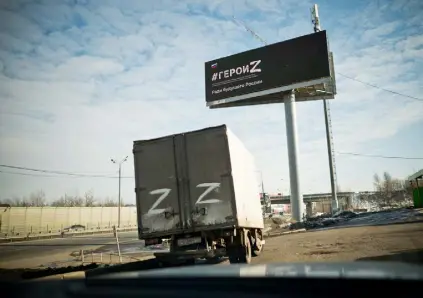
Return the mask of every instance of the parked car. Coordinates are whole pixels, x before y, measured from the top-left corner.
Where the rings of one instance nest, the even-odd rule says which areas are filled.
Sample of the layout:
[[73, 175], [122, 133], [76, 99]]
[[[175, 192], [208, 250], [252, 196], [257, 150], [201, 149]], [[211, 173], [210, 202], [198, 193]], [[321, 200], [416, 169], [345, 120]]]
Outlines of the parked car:
[[77, 224], [78, 225], [73, 225], [69, 227], [63, 229], [64, 232], [76, 232], [85, 230], [85, 226]]

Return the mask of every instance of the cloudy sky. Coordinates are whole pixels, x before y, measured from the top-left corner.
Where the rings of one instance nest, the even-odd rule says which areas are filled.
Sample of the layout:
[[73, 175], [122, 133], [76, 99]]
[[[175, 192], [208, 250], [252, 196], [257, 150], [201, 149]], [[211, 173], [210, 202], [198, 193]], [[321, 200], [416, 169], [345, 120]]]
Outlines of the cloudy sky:
[[[86, 175], [117, 176], [117, 168], [109, 159], [129, 157], [123, 168], [122, 194], [125, 202], [134, 203], [132, 141], [226, 123], [255, 156], [258, 167], [262, 170], [266, 191], [287, 193], [289, 189], [289, 174], [283, 104], [212, 110], [206, 109], [204, 93], [204, 62], [263, 45], [242, 27], [233, 22], [232, 15], [245, 23], [270, 44], [312, 32], [309, 9], [315, 2], [303, 0], [221, 0], [207, 1], [67, 0], [34, 1], [0, 0], [0, 164]], [[372, 190], [372, 174], [389, 171], [393, 177], [404, 178], [423, 167], [423, 160], [387, 159], [338, 154], [345, 152], [364, 154], [411, 157], [423, 157], [423, 2], [418, 0], [368, 1], [318, 1], [322, 27], [328, 31], [331, 49], [334, 53], [337, 76], [338, 95], [331, 103], [331, 110], [338, 181], [342, 191]], [[0, 198], [26, 195], [42, 188], [50, 201], [64, 194], [81, 195], [91, 189], [98, 198], [117, 197], [117, 179], [100, 177], [72, 177], [49, 173], [25, 171], [0, 167]], [[330, 185], [322, 101], [297, 104], [301, 188], [303, 193], [329, 192]], [[417, 98], [412, 99], [367, 86], [356, 79]]]

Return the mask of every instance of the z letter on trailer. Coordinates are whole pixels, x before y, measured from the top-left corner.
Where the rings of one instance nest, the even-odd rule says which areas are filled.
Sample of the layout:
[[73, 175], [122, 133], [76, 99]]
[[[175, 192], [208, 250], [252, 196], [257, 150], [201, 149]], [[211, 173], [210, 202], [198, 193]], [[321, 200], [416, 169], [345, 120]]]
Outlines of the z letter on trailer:
[[167, 188], [162, 188], [164, 189], [159, 189], [151, 191], [150, 194], [153, 195], [158, 194], [162, 194], [159, 197], [146, 214], [153, 215], [159, 214], [165, 211], [167, 209], [155, 209], [169, 194], [171, 191], [171, 189]]
[[[160, 209], [156, 209], [160, 203], [164, 201], [167, 198], [171, 191], [172, 190], [168, 188], [164, 188], [162, 189], [158, 189], [154, 190], [149, 193], [151, 195], [160, 195], [156, 201], [154, 203], [147, 213], [147, 215], [157, 215], [163, 213], [166, 209], [162, 208]], [[205, 204], [210, 203], [208, 204], [218, 203], [222, 201], [218, 199], [213, 199], [203, 200], [209, 193], [216, 189], [220, 187], [220, 183], [201, 183], [196, 186], [196, 187], [201, 188], [207, 188], [198, 198], [195, 204]]]
[[219, 199], [213, 199], [203, 200], [204, 197], [215, 189], [219, 187], [220, 185], [220, 183], [203, 183], [196, 186], [199, 187], [207, 187], [207, 189], [201, 194], [195, 204], [217, 203], [221, 202], [220, 201]]

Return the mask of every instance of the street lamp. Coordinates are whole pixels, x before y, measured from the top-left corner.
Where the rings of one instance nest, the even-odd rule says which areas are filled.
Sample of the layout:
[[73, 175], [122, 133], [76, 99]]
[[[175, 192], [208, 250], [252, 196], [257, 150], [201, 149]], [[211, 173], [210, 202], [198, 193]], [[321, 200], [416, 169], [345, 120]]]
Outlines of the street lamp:
[[263, 199], [264, 204], [265, 208], [264, 213], [269, 212], [269, 203], [270, 203], [265, 194], [264, 183], [263, 178], [263, 174], [261, 170], [257, 170], [256, 173], [257, 171], [260, 175], [261, 181], [261, 188]]
[[124, 159], [119, 162], [118, 163], [115, 159], [111, 159], [111, 162], [115, 164], [118, 164], [119, 168], [119, 178], [118, 195], [118, 228], [120, 228], [121, 216], [121, 167], [124, 162], [127, 161], [128, 156], [127, 155]]
[[264, 188], [263, 175], [262, 171], [256, 171], [260, 173], [261, 181], [261, 183], [262, 193], [264, 197]]

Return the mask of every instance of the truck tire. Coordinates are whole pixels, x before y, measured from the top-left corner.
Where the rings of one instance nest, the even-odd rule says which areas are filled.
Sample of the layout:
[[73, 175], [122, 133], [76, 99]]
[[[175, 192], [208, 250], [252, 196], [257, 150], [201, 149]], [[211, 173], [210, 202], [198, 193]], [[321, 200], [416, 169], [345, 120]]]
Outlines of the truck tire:
[[252, 255], [252, 247], [251, 242], [249, 237], [245, 237], [245, 244], [242, 248], [242, 253], [239, 258], [239, 263], [244, 263], [249, 264], [251, 263]]
[[[260, 255], [264, 248], [264, 244], [261, 244], [261, 241], [257, 246], [257, 243], [255, 242], [252, 249], [252, 256], [255, 257]], [[258, 241], [260, 241], [263, 239], [258, 239]], [[257, 239], [256, 240], [257, 242]]]

